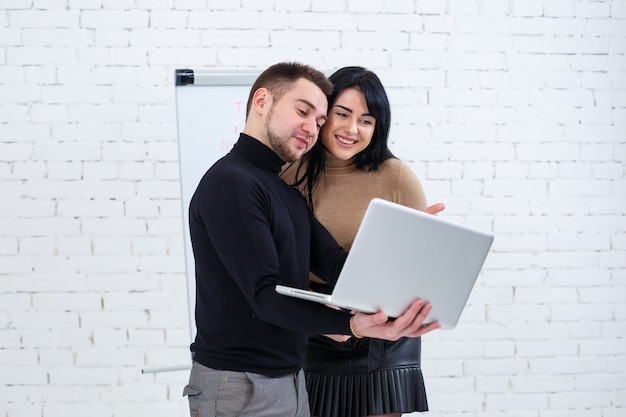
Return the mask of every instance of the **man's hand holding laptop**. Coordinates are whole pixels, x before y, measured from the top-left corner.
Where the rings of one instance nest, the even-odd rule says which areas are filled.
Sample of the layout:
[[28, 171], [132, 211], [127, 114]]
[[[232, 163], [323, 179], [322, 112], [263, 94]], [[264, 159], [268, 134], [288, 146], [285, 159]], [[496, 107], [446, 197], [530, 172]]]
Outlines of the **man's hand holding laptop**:
[[353, 335], [356, 337], [366, 337], [382, 339], [393, 341], [397, 340], [403, 337], [418, 337], [442, 327], [438, 322], [434, 322], [427, 324], [423, 323], [432, 308], [431, 304], [425, 303], [421, 300], [415, 300], [404, 314], [394, 320], [389, 320], [388, 316], [382, 312], [371, 314], [359, 312], [355, 313], [351, 320]]
[[[390, 321], [388, 316], [381, 312], [372, 314], [352, 311], [353, 317], [351, 321], [353, 333], [355, 337], [366, 337], [382, 339], [393, 341], [400, 339], [402, 337], [417, 337], [428, 333], [441, 327], [438, 322], [434, 322], [427, 324], [423, 323], [432, 307], [429, 303], [424, 303], [420, 300], [416, 300], [406, 312], [402, 316]], [[351, 338], [351, 335], [333, 334], [324, 335], [337, 342], [345, 342]], [[330, 305], [328, 307], [337, 309], [338, 308]]]

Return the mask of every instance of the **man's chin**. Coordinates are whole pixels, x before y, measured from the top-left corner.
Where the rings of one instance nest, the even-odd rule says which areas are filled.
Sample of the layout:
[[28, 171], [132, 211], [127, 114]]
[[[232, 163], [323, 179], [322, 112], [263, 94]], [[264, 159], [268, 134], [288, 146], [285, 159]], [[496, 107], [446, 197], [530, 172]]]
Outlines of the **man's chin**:
[[289, 156], [291, 160], [285, 162], [294, 162], [300, 159], [305, 153], [308, 149], [298, 149], [291, 152], [290, 152]]
[[308, 147], [294, 146], [281, 146], [274, 148], [274, 150], [282, 160], [286, 163], [291, 163], [296, 161], [300, 159], [309, 148]]
[[309, 150], [307, 149], [296, 153], [294, 161], [296, 161], [302, 158], [302, 157], [306, 152], [307, 151]]
[[299, 154], [296, 154], [292, 152], [288, 153], [284, 153], [278, 154], [278, 155], [283, 162], [288, 163], [292, 163], [296, 161], [300, 158]]

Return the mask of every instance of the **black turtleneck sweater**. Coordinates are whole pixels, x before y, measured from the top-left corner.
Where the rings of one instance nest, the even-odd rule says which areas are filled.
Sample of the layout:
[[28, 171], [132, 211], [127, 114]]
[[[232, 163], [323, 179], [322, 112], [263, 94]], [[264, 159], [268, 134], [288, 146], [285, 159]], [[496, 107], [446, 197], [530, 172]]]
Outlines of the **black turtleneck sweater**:
[[278, 174], [284, 162], [270, 149], [255, 138], [242, 134], [233, 149], [209, 169], [200, 182], [190, 203], [189, 218], [191, 237], [195, 260], [196, 288], [195, 314], [197, 335], [191, 347], [195, 360], [209, 368], [253, 372], [277, 378], [301, 370], [307, 334], [337, 333], [349, 335], [349, 315], [322, 305], [294, 299], [275, 293], [275, 285], [280, 284], [302, 288], [309, 288], [309, 269], [327, 281], [334, 284], [347, 255], [321, 224], [313, 217], [300, 193], [285, 183]]

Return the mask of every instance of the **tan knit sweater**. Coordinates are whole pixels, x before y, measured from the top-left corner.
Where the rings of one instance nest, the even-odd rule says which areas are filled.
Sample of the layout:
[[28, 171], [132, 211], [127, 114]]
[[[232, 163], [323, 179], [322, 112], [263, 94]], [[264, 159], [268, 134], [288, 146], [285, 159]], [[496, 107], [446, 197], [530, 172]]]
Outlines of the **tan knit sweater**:
[[[421, 210], [425, 210], [427, 204], [423, 189], [419, 180], [409, 166], [397, 159], [389, 159], [379, 166], [378, 170], [370, 172], [356, 169], [352, 161], [341, 161], [327, 153], [327, 160], [325, 174], [320, 180], [313, 197], [314, 213], [318, 220], [326, 227], [341, 246], [346, 250], [350, 249], [368, 204], [372, 198], [377, 197]], [[295, 167], [288, 168], [283, 176], [288, 183], [292, 183], [295, 172]]]

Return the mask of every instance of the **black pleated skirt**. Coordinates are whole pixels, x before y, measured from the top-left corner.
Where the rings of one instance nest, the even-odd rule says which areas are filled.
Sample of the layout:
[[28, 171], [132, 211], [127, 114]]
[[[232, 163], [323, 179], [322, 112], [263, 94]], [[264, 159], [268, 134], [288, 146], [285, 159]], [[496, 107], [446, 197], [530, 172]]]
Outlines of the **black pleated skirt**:
[[420, 364], [421, 344], [419, 339], [402, 339], [397, 342], [387, 342], [379, 340], [355, 339], [345, 343], [338, 343], [322, 336], [310, 337], [305, 363], [305, 373], [311, 411], [311, 416], [326, 417], [361, 417], [371, 415], [393, 413], [409, 413], [419, 411], [428, 411], [427, 399], [423, 376]]

